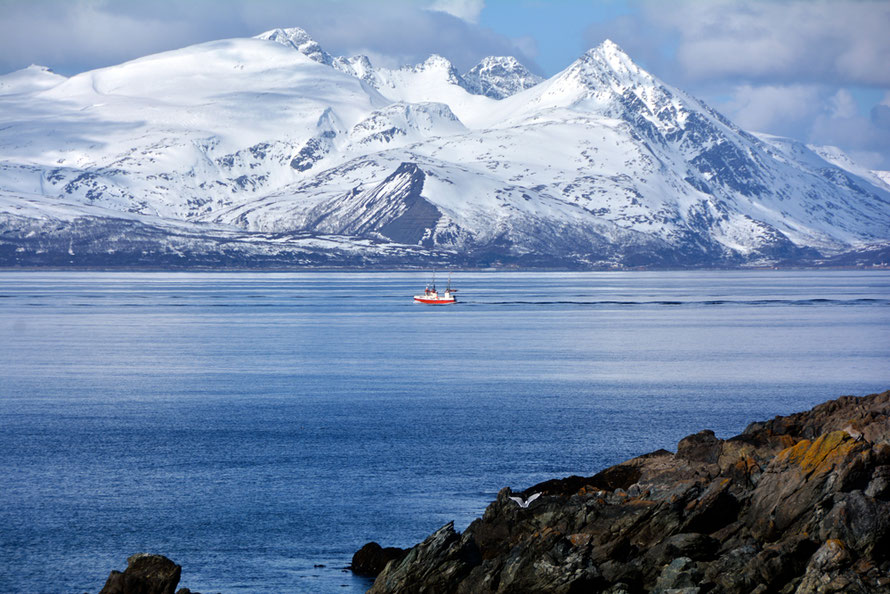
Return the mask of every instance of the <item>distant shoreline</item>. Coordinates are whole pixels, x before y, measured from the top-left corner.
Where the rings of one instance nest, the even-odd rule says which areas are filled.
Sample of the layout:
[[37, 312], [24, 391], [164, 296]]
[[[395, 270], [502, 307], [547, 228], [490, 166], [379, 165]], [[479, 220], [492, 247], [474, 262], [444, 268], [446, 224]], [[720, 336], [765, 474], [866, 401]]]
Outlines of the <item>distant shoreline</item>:
[[881, 271], [890, 270], [890, 264], [883, 266], [774, 266], [667, 268], [595, 268], [589, 269], [567, 268], [511, 268], [507, 267], [489, 268], [481, 268], [381, 267], [295, 267], [291, 268], [261, 267], [183, 267], [179, 268], [114, 266], [98, 267], [73, 266], [69, 267], [49, 266], [0, 266], [0, 272], [141, 272], [194, 273], [267, 273], [327, 272], [370, 273], [435, 272], [468, 273], [539, 273], [562, 272], [572, 273], [633, 272], [783, 272], [806, 271]]

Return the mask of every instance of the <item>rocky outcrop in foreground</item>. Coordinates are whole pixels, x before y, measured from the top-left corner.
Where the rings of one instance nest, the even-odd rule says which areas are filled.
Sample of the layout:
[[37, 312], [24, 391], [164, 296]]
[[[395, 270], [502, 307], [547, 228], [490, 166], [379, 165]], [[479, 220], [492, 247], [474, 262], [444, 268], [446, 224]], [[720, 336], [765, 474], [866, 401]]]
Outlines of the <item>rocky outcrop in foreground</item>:
[[540, 592], [673, 593], [890, 593], [890, 391], [865, 397], [842, 397], [805, 412], [750, 425], [742, 434], [723, 441], [707, 430], [681, 439], [676, 453], [661, 450], [621, 463], [590, 477], [572, 477], [544, 482], [524, 491], [522, 496], [543, 493], [524, 510], [508, 497], [514, 494], [506, 487], [484, 513], [460, 535], [450, 523], [385, 566], [369, 592], [504, 593]]

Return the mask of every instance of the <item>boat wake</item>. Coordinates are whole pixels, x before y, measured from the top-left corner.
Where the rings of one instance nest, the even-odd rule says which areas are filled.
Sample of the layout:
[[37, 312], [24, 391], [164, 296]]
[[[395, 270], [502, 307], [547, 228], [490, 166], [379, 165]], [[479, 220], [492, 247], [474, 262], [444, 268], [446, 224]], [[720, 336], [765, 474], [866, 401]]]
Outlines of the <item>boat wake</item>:
[[814, 299], [766, 299], [744, 300], [691, 300], [687, 301], [673, 300], [573, 300], [519, 300], [501, 301], [463, 300], [465, 305], [499, 305], [503, 306], [526, 305], [540, 306], [553, 305], [572, 305], [592, 307], [607, 306], [687, 306], [691, 307], [710, 306], [816, 306], [820, 305], [845, 306], [890, 306], [890, 299], [865, 298], [844, 300], [838, 299], [812, 298]]

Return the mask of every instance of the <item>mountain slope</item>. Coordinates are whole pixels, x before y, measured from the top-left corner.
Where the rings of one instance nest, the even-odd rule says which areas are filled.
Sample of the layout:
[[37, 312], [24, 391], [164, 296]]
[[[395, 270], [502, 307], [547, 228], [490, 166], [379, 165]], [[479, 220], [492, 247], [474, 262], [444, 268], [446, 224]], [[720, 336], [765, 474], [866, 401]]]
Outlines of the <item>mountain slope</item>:
[[[65, 262], [74, 227], [90, 228], [92, 250], [102, 252], [102, 233], [115, 253], [163, 252], [168, 242], [199, 266], [219, 264], [215, 251], [235, 237], [250, 248], [247, 261], [259, 263], [275, 241], [297, 241], [311, 252], [312, 236], [339, 237], [337, 245], [355, 244], [354, 253], [399, 253], [418, 266], [444, 258], [463, 264], [513, 263], [554, 266], [722, 266], [806, 261], [890, 243], [890, 186], [836, 151], [743, 131], [703, 103], [640, 69], [615, 43], [605, 42], [553, 77], [542, 82], [511, 58], [488, 58], [463, 76], [440, 55], [402, 69], [375, 68], [366, 57], [333, 57], [300, 28], [274, 30], [253, 38], [205, 43], [66, 78], [34, 68], [0, 78], [0, 244], [4, 265], [42, 261], [36, 253], [57, 250]], [[152, 229], [130, 247], [115, 226]], [[31, 232], [46, 239], [40, 248], [26, 239]], [[324, 252], [326, 265], [336, 260], [336, 250]]]

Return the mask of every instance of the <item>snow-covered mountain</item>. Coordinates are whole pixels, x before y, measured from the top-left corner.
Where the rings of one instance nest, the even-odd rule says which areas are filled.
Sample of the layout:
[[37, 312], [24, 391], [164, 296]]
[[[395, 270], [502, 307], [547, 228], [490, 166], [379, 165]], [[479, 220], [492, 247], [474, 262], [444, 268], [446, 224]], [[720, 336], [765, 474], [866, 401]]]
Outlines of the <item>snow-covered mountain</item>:
[[743, 131], [703, 103], [642, 70], [614, 43], [606, 41], [548, 80], [541, 80], [512, 58], [490, 57], [463, 75], [441, 55], [398, 69], [376, 68], [367, 57], [332, 57], [302, 29], [275, 29], [254, 38], [205, 43], [66, 78], [36, 66], [0, 78], [0, 264], [199, 265], [205, 266], [382, 265], [670, 266], [724, 266], [785, 262], [814, 262], [843, 253], [880, 254], [890, 243], [890, 188], [880, 174], [860, 167], [838, 150]]
[[487, 57], [462, 76], [465, 83], [464, 87], [470, 92], [487, 96], [496, 99], [502, 99], [532, 87], [543, 81], [541, 77], [530, 72], [512, 56]]
[[66, 78], [55, 73], [50, 69], [46, 67], [35, 65], [31, 65], [25, 69], [0, 77], [0, 95], [7, 95], [32, 93], [51, 88], [63, 82]]

